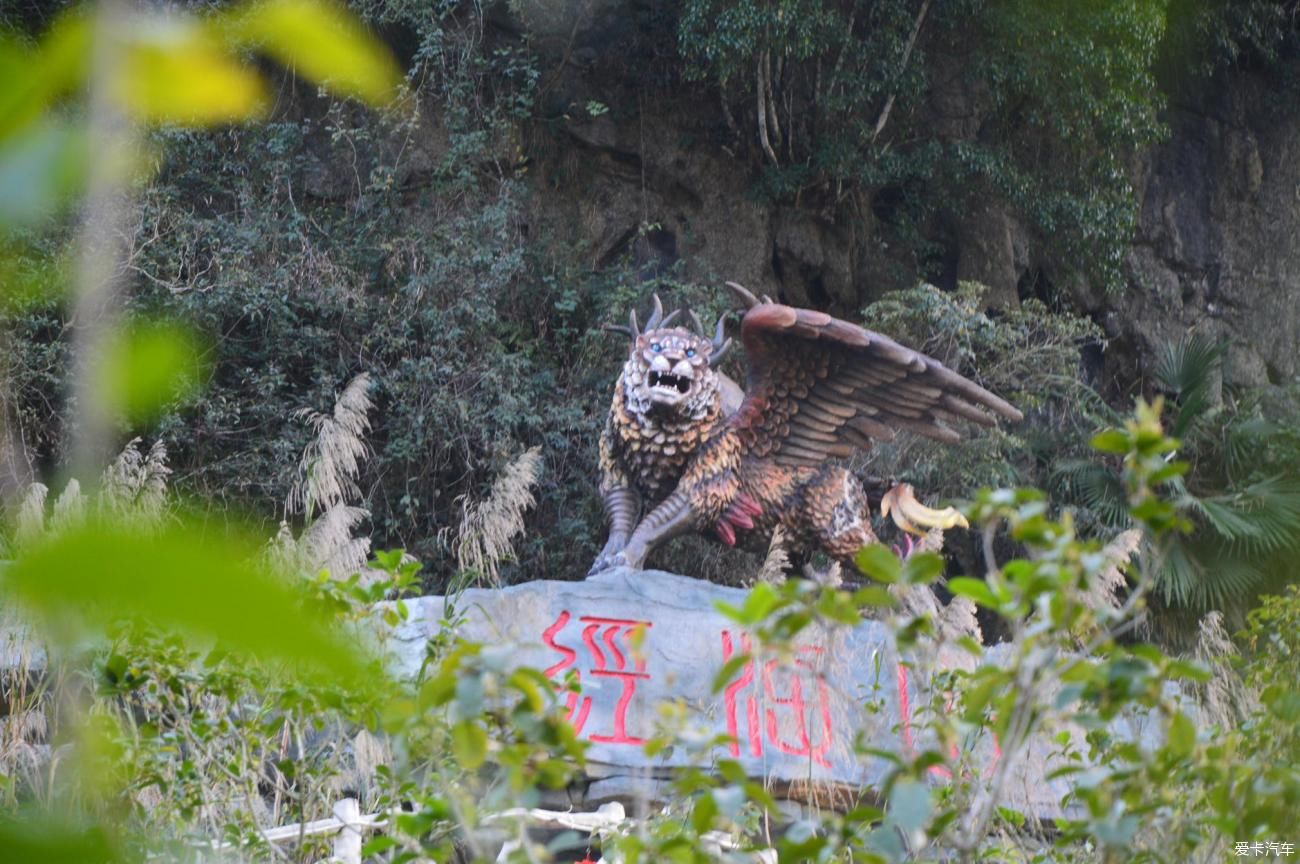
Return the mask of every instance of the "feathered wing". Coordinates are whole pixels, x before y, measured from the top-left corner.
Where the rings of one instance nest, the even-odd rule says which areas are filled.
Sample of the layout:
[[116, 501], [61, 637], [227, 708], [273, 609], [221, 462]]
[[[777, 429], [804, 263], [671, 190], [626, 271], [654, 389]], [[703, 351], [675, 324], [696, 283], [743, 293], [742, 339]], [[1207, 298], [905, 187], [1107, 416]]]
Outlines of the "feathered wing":
[[729, 423], [751, 454], [770, 457], [789, 466], [816, 466], [833, 456], [848, 456], [856, 449], [868, 449], [872, 440], [890, 440], [898, 430], [909, 430], [943, 442], [955, 443], [961, 436], [944, 421], [958, 418], [993, 427], [999, 417], [1016, 422], [1023, 414], [1002, 399], [932, 359], [882, 335], [819, 312], [772, 303], [759, 303], [744, 291], [753, 304], [742, 321], [742, 338], [750, 363], [745, 399]]

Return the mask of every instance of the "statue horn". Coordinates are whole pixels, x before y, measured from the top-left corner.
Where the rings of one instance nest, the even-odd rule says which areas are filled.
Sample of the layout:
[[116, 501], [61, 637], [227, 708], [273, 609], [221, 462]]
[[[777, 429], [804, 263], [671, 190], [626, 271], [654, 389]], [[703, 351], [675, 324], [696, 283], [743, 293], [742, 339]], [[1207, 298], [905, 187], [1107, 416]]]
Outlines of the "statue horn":
[[681, 311], [680, 308], [668, 314], [658, 325], [660, 329], [666, 328], [680, 315]]
[[654, 311], [646, 323], [645, 331], [649, 331], [657, 328], [661, 325], [663, 317], [663, 310], [662, 303], [657, 293], [653, 295]]
[[738, 283], [729, 281], [724, 284], [742, 301], [747, 308], [752, 308], [758, 305], [760, 302], [756, 296], [746, 288]]
[[707, 332], [697, 314], [692, 309], [688, 314], [697, 333], [704, 336]]
[[725, 338], [725, 333], [726, 313], [723, 313], [719, 318], [716, 326], [715, 333], [711, 342], [711, 350], [709, 359], [710, 365], [720, 362], [732, 344], [732, 340]]

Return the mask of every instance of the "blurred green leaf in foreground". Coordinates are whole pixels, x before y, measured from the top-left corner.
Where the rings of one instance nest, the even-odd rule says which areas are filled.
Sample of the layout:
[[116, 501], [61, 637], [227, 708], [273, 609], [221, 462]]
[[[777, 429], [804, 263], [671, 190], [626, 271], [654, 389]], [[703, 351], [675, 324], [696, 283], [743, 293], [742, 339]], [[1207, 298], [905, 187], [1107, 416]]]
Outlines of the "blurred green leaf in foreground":
[[106, 355], [98, 371], [110, 401], [131, 423], [152, 422], [161, 408], [175, 399], [189, 397], [197, 392], [204, 378], [203, 346], [198, 336], [183, 325], [157, 321], [119, 329], [107, 347]]
[[224, 31], [231, 41], [256, 47], [286, 66], [344, 95], [357, 97], [373, 105], [383, 105], [394, 97], [401, 75], [389, 51], [346, 10], [322, 0], [267, 0], [246, 5], [224, 20]]
[[364, 654], [330, 623], [323, 610], [306, 605], [291, 578], [262, 563], [256, 543], [186, 520], [157, 528], [128, 520], [92, 519], [25, 549], [0, 580], [4, 592], [46, 623], [50, 635], [72, 640], [88, 633], [103, 633], [125, 621], [133, 621], [175, 632], [192, 644], [207, 644], [266, 663], [287, 665], [293, 672], [356, 687], [365, 681]]
[[[397, 95], [401, 72], [382, 44], [343, 8], [321, 0], [251, 1], [208, 16], [105, 0], [64, 12], [39, 38], [0, 32], [0, 298], [7, 307], [70, 298], [75, 375], [76, 474], [93, 483], [126, 422], [135, 429], [153, 422], [161, 405], [197, 392], [203, 380], [204, 341], [179, 323], [157, 322], [121, 327], [123, 248], [139, 192], [156, 160], [146, 157], [141, 129], [149, 125], [209, 126], [258, 120], [270, 111], [270, 88], [252, 57], [260, 53], [340, 94], [381, 106]], [[13, 563], [0, 571], [0, 597], [57, 646], [74, 650], [109, 633], [119, 642], [176, 644], [185, 672], [157, 693], [169, 693], [197, 662], [224, 669], [226, 656], [258, 674], [319, 689], [330, 702], [381, 695], [386, 681], [324, 598], [332, 586], [274, 568], [264, 542], [192, 510], [161, 512], [142, 519], [69, 482], [45, 532], [28, 532]], [[158, 726], [134, 729], [136, 715], [93, 702], [94, 665], [72, 650], [52, 652], [49, 700], [62, 706], [51, 739], [70, 745], [61, 758], [72, 767], [56, 789], [52, 772], [36, 800], [0, 816], [0, 861], [111, 861], [135, 857], [119, 826], [121, 786], [110, 767], [128, 756], [122, 743], [151, 738]], [[68, 232], [67, 214], [75, 214], [77, 238], [56, 261], [33, 267], [45, 237]], [[0, 492], [28, 486], [32, 524], [44, 525], [44, 486], [21, 477], [3, 477]], [[288, 729], [294, 712], [285, 709], [274, 715], [274, 727]], [[194, 760], [211, 728], [187, 742]], [[216, 729], [239, 719], [217, 712]], [[172, 782], [152, 774], [148, 786]]]

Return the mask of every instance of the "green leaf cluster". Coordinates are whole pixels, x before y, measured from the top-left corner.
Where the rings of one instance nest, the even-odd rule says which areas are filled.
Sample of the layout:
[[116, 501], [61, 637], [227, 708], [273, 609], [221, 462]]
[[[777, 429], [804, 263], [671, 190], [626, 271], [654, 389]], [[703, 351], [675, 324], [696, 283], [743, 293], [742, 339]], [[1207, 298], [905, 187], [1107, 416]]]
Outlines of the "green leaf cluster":
[[[1274, 590], [1292, 579], [1292, 564], [1300, 538], [1300, 479], [1296, 475], [1300, 449], [1289, 420], [1297, 412], [1295, 395], [1280, 389], [1238, 394], [1221, 394], [1220, 375], [1224, 346], [1194, 335], [1167, 346], [1153, 372], [1157, 383], [1167, 395], [1171, 430], [1180, 440], [1177, 450], [1161, 457], [1169, 462], [1165, 471], [1179, 470], [1168, 505], [1168, 517], [1180, 520], [1190, 530], [1170, 539], [1160, 555], [1159, 595], [1166, 604], [1199, 612], [1218, 608], [1239, 614], [1259, 591]], [[1123, 504], [1124, 489], [1114, 468], [1094, 461], [1070, 465], [1077, 498], [1118, 526], [1130, 519]], [[1117, 453], [1129, 446], [1129, 434], [1113, 429], [1099, 436], [1102, 451]]]

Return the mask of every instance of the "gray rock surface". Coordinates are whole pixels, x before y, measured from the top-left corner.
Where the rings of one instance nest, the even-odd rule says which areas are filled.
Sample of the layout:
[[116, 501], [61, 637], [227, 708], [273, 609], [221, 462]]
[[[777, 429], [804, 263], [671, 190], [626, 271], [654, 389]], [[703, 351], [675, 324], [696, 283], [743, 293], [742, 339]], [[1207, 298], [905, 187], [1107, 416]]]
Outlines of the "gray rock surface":
[[1137, 235], [1127, 263], [1134, 287], [1121, 296], [1104, 299], [1117, 310], [1114, 349], [1135, 358], [1142, 367], [1165, 345], [1191, 331], [1228, 342], [1223, 378], [1228, 385], [1249, 386], [1286, 383], [1296, 377], [1300, 338], [1300, 194], [1300, 117], [1273, 106], [1267, 84], [1245, 72], [1216, 87], [1197, 92], [1193, 100], [1169, 108], [1170, 137], [1145, 155], [1138, 186], [1142, 203]]
[[47, 662], [46, 652], [43, 644], [32, 631], [31, 627], [10, 611], [0, 611], [0, 670], [17, 670], [29, 672], [41, 672], [46, 668]]
[[[751, 650], [752, 639], [716, 609], [719, 602], [739, 607], [747, 592], [663, 572], [617, 569], [580, 582], [536, 581], [498, 590], [470, 589], [455, 599], [459, 635], [509, 655], [510, 663], [538, 668], [558, 683], [574, 675], [581, 691], [563, 696], [579, 736], [590, 742], [592, 793], [604, 800], [640, 789], [653, 796], [653, 781], [687, 765], [706, 767], [718, 757], [738, 759], [751, 775], [783, 785], [876, 787], [891, 767], [885, 760], [860, 753], [864, 747], [904, 753], [923, 745], [926, 708], [933, 703], [924, 684], [937, 669], [973, 663], [965, 652], [936, 658], [900, 657], [884, 623], [804, 631], [792, 657], [756, 656], [721, 693], [713, 692], [713, 680], [730, 656]], [[1066, 778], [1047, 779], [1059, 764], [1060, 745], [1044, 734], [1010, 769], [1007, 805], [1047, 818], [1061, 814], [1060, 799], [1070, 790]], [[405, 675], [416, 675], [424, 658], [426, 641], [444, 627], [445, 598], [427, 597], [406, 601], [410, 615], [386, 641], [396, 667]], [[689, 719], [686, 740], [700, 742], [698, 747], [678, 747], [648, 758], [641, 744], [655, 732], [665, 704], [683, 705]], [[1003, 754], [990, 734], [973, 732], [958, 752], [975, 773], [990, 777]], [[1153, 742], [1159, 725], [1150, 718], [1132, 718], [1116, 724], [1115, 735]], [[988, 649], [984, 662], [1000, 662], [1006, 647]], [[737, 740], [715, 749], [707, 743], [723, 733]], [[949, 782], [948, 770], [932, 768], [934, 782]], [[1082, 730], [1071, 729], [1072, 740], [1081, 745]]]

